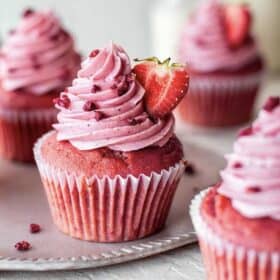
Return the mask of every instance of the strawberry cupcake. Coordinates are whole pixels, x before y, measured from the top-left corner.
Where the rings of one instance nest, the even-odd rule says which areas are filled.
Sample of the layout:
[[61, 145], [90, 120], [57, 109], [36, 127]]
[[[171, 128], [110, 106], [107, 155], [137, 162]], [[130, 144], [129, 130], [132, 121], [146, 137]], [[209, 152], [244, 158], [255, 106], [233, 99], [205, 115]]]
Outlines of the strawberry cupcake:
[[280, 154], [279, 150], [280, 142], [280, 97], [271, 97], [264, 106], [259, 116], [252, 126], [241, 131], [239, 136], [234, 146], [234, 152], [226, 157], [228, 162], [226, 169], [221, 172], [222, 182], [216, 186], [199, 194], [193, 201], [191, 207], [191, 216], [198, 236], [203, 257], [206, 268], [208, 279], [231, 279], [235, 280], [244, 279], [250, 279], [255, 280], [259, 279], [268, 280], [280, 279]]
[[[112, 43], [105, 48], [93, 50], [84, 62], [71, 86], [61, 93], [55, 105], [59, 109], [58, 122], [54, 126], [55, 130], [48, 133], [37, 142], [34, 149], [35, 157], [47, 196], [54, 222], [61, 231], [73, 237], [85, 240], [100, 242], [118, 242], [138, 239], [157, 232], [164, 226], [174, 194], [184, 169], [183, 152], [181, 143], [174, 134], [174, 118], [171, 111], [177, 104], [170, 100], [171, 85], [176, 83], [178, 87], [172, 90], [172, 95], [178, 95], [176, 102], [180, 101], [181, 92], [186, 93], [188, 77], [184, 67], [170, 66], [168, 62], [161, 64], [157, 60], [141, 62], [134, 69], [135, 75], [132, 71], [130, 61], [125, 51], [120, 47]], [[152, 86], [157, 71], [165, 77], [161, 88]], [[141, 81], [147, 85], [148, 91], [139, 83], [136, 77], [137, 73], [141, 76]], [[147, 82], [144, 78], [150, 73], [154, 73], [153, 78]], [[158, 96], [159, 104], [154, 104], [155, 96]]]
[[188, 95], [179, 106], [178, 113], [182, 119], [191, 124], [206, 126], [227, 126], [238, 125], [250, 120], [254, 103], [260, 86], [263, 74], [263, 60], [261, 56], [256, 43], [250, 31], [251, 29], [252, 17], [248, 5], [228, 4], [222, 4], [217, 0], [207, 0], [202, 5], [190, 19], [183, 31], [179, 45], [179, 53], [180, 61], [186, 63], [191, 79], [190, 90]]
[[69, 33], [65, 31], [57, 17], [51, 12], [40, 12], [29, 9], [23, 12], [20, 22], [16, 29], [11, 30], [1, 50], [0, 59], [1, 66], [0, 81], [0, 154], [3, 158], [8, 159], [28, 162], [33, 161], [33, 154], [32, 150], [34, 142], [44, 133], [51, 129], [51, 125], [55, 122], [57, 111], [53, 107], [53, 99], [59, 96], [62, 89], [69, 85], [79, 68], [80, 62], [80, 57], [75, 50], [73, 40]]

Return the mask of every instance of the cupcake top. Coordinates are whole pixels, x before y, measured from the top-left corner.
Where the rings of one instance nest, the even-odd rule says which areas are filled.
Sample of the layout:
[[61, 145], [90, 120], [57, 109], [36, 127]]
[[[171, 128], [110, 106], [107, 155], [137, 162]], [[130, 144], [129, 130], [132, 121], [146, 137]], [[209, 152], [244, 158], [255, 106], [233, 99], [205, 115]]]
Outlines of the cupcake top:
[[247, 6], [243, 5], [226, 5], [222, 4], [217, 0], [208, 0], [203, 2], [197, 11], [188, 21], [183, 31], [179, 45], [179, 56], [182, 61], [186, 62], [191, 69], [202, 72], [212, 72], [222, 70], [235, 71], [252, 63], [258, 59], [259, 53], [255, 42], [250, 34], [251, 16]]
[[233, 208], [237, 210], [243, 216], [249, 218], [263, 218], [267, 217], [280, 222], [280, 127], [280, 97], [270, 97], [264, 106], [257, 119], [252, 126], [242, 130], [235, 144], [233, 153], [226, 156], [228, 164], [225, 170], [220, 173], [223, 181], [217, 192], [231, 200]]
[[81, 70], [78, 73], [77, 78], [73, 80], [72, 86], [67, 88], [56, 101], [56, 106], [60, 111], [58, 115], [58, 123], [53, 126], [57, 131], [57, 139], [60, 141], [66, 140], [79, 150], [90, 150], [105, 147], [119, 151], [133, 151], [142, 149], [151, 146], [164, 146], [173, 135], [174, 119], [172, 113], [168, 114], [161, 118], [153, 118], [146, 111], [144, 104], [144, 100], [145, 90], [137, 80], [135, 76], [132, 72], [130, 61], [126, 53], [120, 46], [110, 43], [106, 48], [93, 50], [89, 56], [82, 64]]
[[42, 95], [55, 90], [61, 90], [71, 82], [76, 73], [79, 68], [80, 60], [80, 56], [75, 52], [73, 39], [69, 33], [64, 30], [58, 18], [51, 11], [34, 11], [29, 9], [24, 12], [17, 28], [10, 31], [8, 37], [1, 50], [1, 73], [2, 87], [7, 91], [19, 91], [28, 92], [35, 95]]

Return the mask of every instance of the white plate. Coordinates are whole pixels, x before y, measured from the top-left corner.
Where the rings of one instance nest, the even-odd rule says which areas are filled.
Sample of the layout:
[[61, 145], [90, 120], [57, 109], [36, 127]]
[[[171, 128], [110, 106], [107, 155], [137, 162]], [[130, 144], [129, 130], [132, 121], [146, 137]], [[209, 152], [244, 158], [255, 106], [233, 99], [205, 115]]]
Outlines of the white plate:
[[[218, 172], [224, 164], [223, 159], [217, 155], [189, 144], [185, 144], [185, 157], [195, 164], [198, 173], [192, 177], [185, 175], [176, 194], [166, 226], [161, 232], [150, 237], [132, 242], [109, 244], [92, 243], [73, 239], [59, 232], [52, 223], [47, 203], [36, 167], [4, 162], [0, 162], [0, 270], [32, 270], [36, 271], [51, 270], [75, 269], [104, 266], [141, 258], [182, 246], [197, 241], [188, 214], [188, 205], [193, 195], [203, 186], [208, 186], [218, 181]], [[14, 247], [15, 243], [22, 240], [26, 240], [32, 244], [32, 249], [25, 252], [19, 252]], [[42, 232], [35, 234], [29, 234], [29, 223], [39, 223], [42, 227]]]

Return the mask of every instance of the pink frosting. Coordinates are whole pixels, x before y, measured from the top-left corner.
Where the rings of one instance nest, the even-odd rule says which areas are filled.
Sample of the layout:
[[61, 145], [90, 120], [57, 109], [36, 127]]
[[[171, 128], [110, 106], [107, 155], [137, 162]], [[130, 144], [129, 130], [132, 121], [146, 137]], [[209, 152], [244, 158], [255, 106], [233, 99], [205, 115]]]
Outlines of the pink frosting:
[[41, 95], [49, 92], [53, 90], [62, 90], [65, 86], [69, 85], [79, 69], [80, 61], [80, 57], [75, 51], [72, 37], [62, 28], [59, 19], [50, 11], [42, 12], [26, 11], [21, 20], [17, 28], [11, 31], [1, 51], [1, 76], [3, 88], [8, 91], [23, 90], [30, 92], [36, 95]]
[[180, 60], [186, 62], [192, 69], [204, 72], [223, 70], [234, 70], [239, 69], [244, 66], [255, 60], [258, 55], [258, 51], [253, 39], [251, 43], [247, 43], [236, 49], [233, 49], [229, 47], [225, 33], [224, 18], [222, 12], [223, 7], [218, 0], [209, 0], [204, 2], [195, 14], [190, 19], [184, 28], [179, 45], [179, 56]]
[[152, 145], [161, 146], [167, 143], [170, 138], [173, 134], [174, 120], [172, 115], [164, 119], [153, 120], [149, 117], [144, 108], [143, 98], [145, 91], [143, 87], [137, 81], [132, 73], [129, 58], [122, 48], [112, 43], [102, 50], [94, 50], [86, 60], [82, 64], [82, 68], [78, 73], [78, 77], [74, 80], [72, 86], [68, 88], [67, 92], [63, 92], [57, 106], [61, 110], [58, 115], [58, 124], [53, 125], [58, 132], [58, 140], [68, 140], [74, 146], [80, 150], [89, 150], [104, 147], [108, 147], [113, 150], [126, 151], [138, 150]]
[[252, 127], [247, 134], [238, 138], [234, 146], [234, 152], [227, 156], [228, 164], [225, 170], [221, 172], [223, 182], [219, 190], [220, 193], [232, 199], [232, 203], [233, 207], [246, 217], [251, 218], [270, 217], [280, 221], [280, 128], [280, 105], [273, 110], [271, 111], [262, 110], [257, 120], [254, 122]]

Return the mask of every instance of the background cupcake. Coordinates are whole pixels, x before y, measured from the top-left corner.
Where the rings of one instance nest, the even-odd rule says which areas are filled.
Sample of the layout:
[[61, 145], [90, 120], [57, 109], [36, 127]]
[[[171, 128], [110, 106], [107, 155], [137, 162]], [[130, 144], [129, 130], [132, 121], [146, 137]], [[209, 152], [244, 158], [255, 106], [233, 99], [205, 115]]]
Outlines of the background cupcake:
[[244, 5], [226, 5], [222, 4], [217, 0], [209, 0], [204, 2], [198, 10], [193, 15], [185, 26], [179, 45], [179, 55], [181, 62], [187, 63], [188, 70], [190, 73], [191, 81], [189, 94], [179, 106], [179, 113], [182, 118], [188, 122], [194, 124], [208, 126], [221, 126], [236, 125], [249, 121], [256, 96], [259, 89], [263, 71], [263, 62], [256, 43], [250, 31], [251, 27], [252, 19], [251, 13], [248, 6]]
[[0, 153], [3, 158], [24, 161], [33, 161], [32, 147], [36, 139], [51, 128], [51, 124], [55, 121], [57, 112], [53, 107], [52, 100], [57, 97], [63, 88], [70, 84], [79, 67], [80, 61], [80, 57], [74, 49], [74, 43], [72, 38], [69, 33], [64, 30], [56, 16], [51, 12], [39, 12], [28, 9], [23, 14], [20, 22], [16, 29], [11, 30], [1, 50], [0, 102]]
[[[128, 56], [122, 48], [110, 43], [106, 48], [93, 50], [88, 58], [82, 63], [82, 67], [72, 85], [65, 90], [57, 101], [57, 106], [60, 110], [58, 117], [58, 123], [54, 125], [56, 132], [50, 132], [40, 139], [35, 148], [35, 156], [46, 192], [54, 221], [61, 231], [73, 237], [91, 241], [108, 242], [126, 241], [141, 238], [156, 232], [164, 226], [175, 191], [184, 169], [182, 145], [174, 134], [174, 118], [171, 111], [176, 104], [168, 97], [174, 87], [165, 80], [165, 87], [155, 93], [152, 87], [147, 91], [142, 87], [133, 74]], [[142, 83], [147, 73], [156, 73], [156, 69], [160, 68], [163, 75], [175, 83], [180, 77], [176, 91], [173, 90], [172, 98], [187, 91], [187, 73], [183, 67], [170, 67], [168, 63], [161, 64], [151, 61], [141, 63], [133, 70], [141, 76]], [[162, 97], [158, 103], [153, 103], [155, 94]], [[144, 96], [147, 108], [151, 114], [148, 114], [144, 106]], [[176, 102], [180, 100], [179, 95]]]
[[265, 279], [279, 279], [280, 271], [280, 156], [279, 148], [280, 121], [280, 97], [271, 97], [264, 106], [258, 118], [251, 127], [242, 130], [234, 146], [234, 152], [227, 156], [228, 164], [225, 170], [221, 173], [222, 183], [211, 189], [203, 192], [194, 199], [191, 208], [192, 219], [199, 238], [202, 253], [206, 267], [208, 279]]

